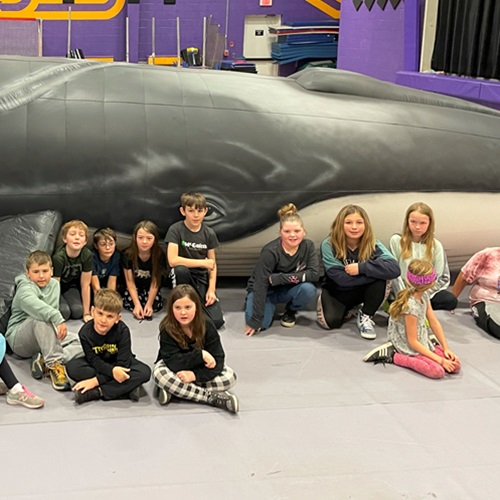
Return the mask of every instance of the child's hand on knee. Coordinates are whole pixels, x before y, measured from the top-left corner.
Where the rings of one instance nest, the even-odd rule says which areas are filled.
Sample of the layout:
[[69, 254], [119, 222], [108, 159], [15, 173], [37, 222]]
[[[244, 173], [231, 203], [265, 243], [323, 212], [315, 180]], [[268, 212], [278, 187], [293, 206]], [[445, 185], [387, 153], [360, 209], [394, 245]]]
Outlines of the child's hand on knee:
[[136, 305], [133, 310], [133, 314], [135, 318], [139, 319], [143, 319], [144, 317], [144, 313], [143, 309], [141, 305]]
[[189, 370], [184, 370], [176, 373], [177, 377], [184, 383], [191, 383], [195, 381], [196, 379], [195, 373]]
[[93, 378], [84, 380], [78, 382], [73, 386], [72, 390], [75, 391], [80, 391], [83, 393], [96, 387], [99, 385], [98, 381], [96, 377]]
[[112, 371], [113, 375], [113, 377], [117, 382], [121, 383], [129, 379], [131, 377], [127, 374], [130, 370], [131, 369], [119, 366], [115, 366]]
[[57, 326], [57, 335], [56, 333], [57, 338], [61, 341], [65, 339], [67, 335], [67, 326], [64, 322]]

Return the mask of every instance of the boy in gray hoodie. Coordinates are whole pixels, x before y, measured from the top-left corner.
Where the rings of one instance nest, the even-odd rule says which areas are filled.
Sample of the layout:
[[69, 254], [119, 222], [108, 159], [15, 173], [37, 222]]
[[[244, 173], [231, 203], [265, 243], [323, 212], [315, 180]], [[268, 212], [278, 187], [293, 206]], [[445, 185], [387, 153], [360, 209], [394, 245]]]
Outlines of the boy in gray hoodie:
[[26, 273], [15, 277], [16, 289], [12, 305], [12, 310], [5, 337], [13, 352], [21, 358], [31, 358], [31, 373], [34, 378], [41, 379], [47, 370], [55, 390], [71, 390], [64, 364], [71, 359], [83, 356], [83, 351], [77, 334], [69, 332], [63, 317], [59, 311], [60, 283], [52, 277], [53, 268], [51, 258], [46, 252], [36, 251], [30, 254], [26, 261]]

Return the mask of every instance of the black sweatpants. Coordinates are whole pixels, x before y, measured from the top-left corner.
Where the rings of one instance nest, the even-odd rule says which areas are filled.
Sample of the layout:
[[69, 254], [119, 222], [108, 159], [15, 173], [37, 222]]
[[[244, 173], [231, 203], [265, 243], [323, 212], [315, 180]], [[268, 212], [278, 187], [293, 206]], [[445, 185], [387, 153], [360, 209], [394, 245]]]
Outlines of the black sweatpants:
[[203, 309], [205, 313], [212, 321], [217, 329], [220, 329], [225, 323], [222, 310], [218, 300], [208, 307], [205, 306], [205, 297], [208, 289], [208, 285], [196, 278], [194, 274], [190, 272], [189, 268], [185, 266], [176, 266], [170, 270], [170, 276], [172, 283], [172, 288], [180, 284], [190, 284], [197, 292], [200, 297]]
[[[151, 374], [151, 370], [149, 366], [133, 357], [131, 362], [129, 374], [130, 378], [124, 382], [120, 383], [113, 379], [99, 386], [102, 392], [104, 400], [108, 400], [119, 399], [125, 397], [136, 388], [150, 380]], [[70, 378], [77, 382], [83, 380], [90, 379], [97, 376], [97, 372], [88, 362], [86, 358], [77, 358], [66, 363], [66, 370]]]
[[471, 308], [473, 316], [477, 325], [486, 332], [490, 335], [500, 340], [500, 325], [495, 322], [490, 316], [486, 302], [479, 302], [472, 306]]

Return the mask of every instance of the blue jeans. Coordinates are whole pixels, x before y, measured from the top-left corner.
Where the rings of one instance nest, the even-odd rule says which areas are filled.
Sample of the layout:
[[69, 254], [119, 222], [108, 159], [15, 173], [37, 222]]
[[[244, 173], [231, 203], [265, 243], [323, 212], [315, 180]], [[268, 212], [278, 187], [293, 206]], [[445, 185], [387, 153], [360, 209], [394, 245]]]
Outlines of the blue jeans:
[[[312, 283], [308, 282], [304, 282], [297, 285], [289, 286], [278, 286], [268, 291], [266, 300], [261, 328], [265, 329], [269, 328], [273, 320], [277, 304], [286, 304], [287, 309], [293, 311], [297, 311], [305, 308], [312, 300], [316, 298], [317, 292], [316, 286]], [[245, 314], [245, 318], [247, 325], [252, 315], [253, 307], [253, 299], [254, 293], [250, 292], [247, 296], [246, 301]]]

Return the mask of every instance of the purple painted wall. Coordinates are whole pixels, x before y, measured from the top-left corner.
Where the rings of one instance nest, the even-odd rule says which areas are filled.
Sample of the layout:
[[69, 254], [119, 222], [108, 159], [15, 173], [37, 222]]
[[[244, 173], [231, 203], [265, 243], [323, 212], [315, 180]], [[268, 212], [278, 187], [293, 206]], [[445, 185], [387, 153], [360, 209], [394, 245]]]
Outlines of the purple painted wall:
[[[181, 22], [181, 48], [189, 46], [202, 47], [203, 17], [212, 16], [213, 22], [221, 26], [220, 31], [224, 35], [226, 19], [226, 6], [229, 2], [228, 45], [230, 56], [241, 56], [243, 49], [244, 20], [246, 15], [281, 14], [283, 20], [299, 20], [303, 21], [324, 20], [331, 20], [331, 18], [303, 0], [273, 0], [273, 7], [259, 7], [259, 0], [191, 0], [178, 0], [176, 5], [164, 5], [163, 0], [141, 0], [140, 4], [127, 4], [119, 15], [108, 21], [72, 21], [71, 48], [80, 48], [90, 56], [114, 56], [115, 60], [121, 61], [125, 60], [125, 18], [129, 15], [130, 45], [130, 62], [145, 61], [152, 51], [152, 17], [155, 17], [156, 40], [155, 55], [177, 55], [176, 36], [176, 18], [179, 17]], [[67, 21], [44, 21], [44, 56], [65, 56], [67, 48]], [[50, 7], [54, 10], [67, 10], [67, 5]], [[84, 10], [84, 6], [79, 6], [72, 9]]]
[[401, 2], [395, 11], [389, 2], [384, 11], [375, 3], [370, 12], [363, 3], [357, 12], [351, 0], [343, 0], [342, 5], [337, 67], [343, 69], [361, 73], [390, 82], [395, 82], [397, 72], [403, 69], [404, 59], [404, 15], [405, 3]]
[[[81, 48], [86, 56], [112, 56], [117, 60], [125, 60], [125, 20], [128, 8], [137, 6], [126, 4], [124, 9], [115, 17], [106, 21], [71, 21], [71, 49]], [[68, 31], [68, 21], [43, 21], [43, 56], [65, 56], [67, 51]], [[52, 10], [68, 10], [67, 4], [59, 8], [54, 5]], [[93, 8], [79, 5], [77, 10], [94, 10]], [[72, 13], [77, 9], [73, 4]]]

